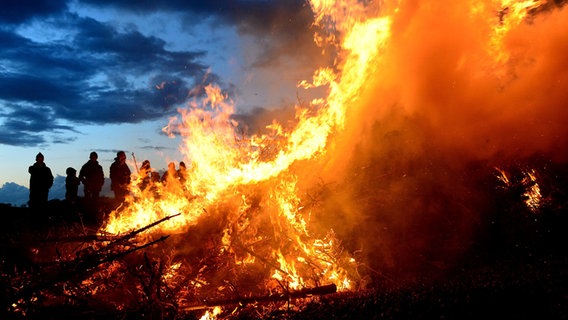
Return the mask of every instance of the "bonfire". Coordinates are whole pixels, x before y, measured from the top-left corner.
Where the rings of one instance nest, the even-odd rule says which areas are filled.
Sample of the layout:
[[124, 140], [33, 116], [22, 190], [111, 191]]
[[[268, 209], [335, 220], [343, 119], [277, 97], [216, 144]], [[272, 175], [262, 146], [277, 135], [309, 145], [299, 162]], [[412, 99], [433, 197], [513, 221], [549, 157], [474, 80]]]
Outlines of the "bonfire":
[[[535, 108], [541, 84], [531, 92], [524, 90], [533, 83], [530, 75], [552, 76], [557, 65], [547, 60], [558, 43], [565, 43], [567, 10], [544, 1], [491, 1], [419, 4], [414, 2], [310, 1], [314, 17], [314, 39], [324, 52], [334, 51], [334, 65], [315, 70], [312, 79], [299, 82], [299, 89], [324, 88], [325, 96], [295, 105], [295, 117], [286, 123], [273, 122], [254, 135], [234, 119], [237, 106], [218, 85], [202, 87], [203, 95], [195, 95], [163, 129], [169, 136], [182, 138], [180, 149], [188, 166], [186, 178], [142, 184], [143, 177], [135, 172], [126, 202], [106, 213], [95, 229], [79, 224], [51, 230], [43, 243], [34, 245], [34, 267], [15, 266], [8, 272], [5, 310], [20, 317], [37, 314], [43, 308], [63, 308], [88, 317], [228, 318], [252, 307], [260, 318], [269, 310], [298, 310], [304, 304], [332, 295], [360, 292], [383, 285], [393, 288], [421, 270], [436, 270], [436, 276], [449, 271], [472, 247], [471, 242], [490, 213], [504, 209], [493, 202], [497, 194], [525, 214], [528, 220], [560, 203], [558, 181], [553, 180], [553, 160], [562, 163], [564, 155], [556, 157], [557, 145], [565, 146], [567, 132], [554, 98], [566, 98], [565, 88], [549, 87], [548, 104]], [[526, 41], [522, 33], [538, 34], [549, 31], [549, 40]], [[538, 127], [526, 131], [527, 116]], [[544, 157], [531, 162], [537, 152]]]

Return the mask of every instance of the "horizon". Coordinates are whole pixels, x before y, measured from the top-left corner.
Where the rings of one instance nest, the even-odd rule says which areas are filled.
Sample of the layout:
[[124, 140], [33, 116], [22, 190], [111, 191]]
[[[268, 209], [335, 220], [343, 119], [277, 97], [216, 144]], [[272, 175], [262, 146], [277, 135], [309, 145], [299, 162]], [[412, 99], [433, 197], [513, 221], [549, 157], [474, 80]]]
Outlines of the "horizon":
[[[12, 206], [27, 206], [27, 202], [29, 197], [29, 184], [24, 185], [13, 182], [5, 182], [0, 185], [0, 204], [8, 204]], [[65, 181], [66, 175], [64, 175], [53, 173], [54, 177], [54, 185], [49, 189], [48, 200], [65, 200]], [[111, 181], [109, 176], [105, 174], [105, 181], [100, 195], [113, 198], [114, 194], [110, 189], [110, 183]], [[83, 184], [81, 183], [78, 189], [78, 198], [84, 198]], [[156, 170], [161, 176], [167, 170], [164, 168]], [[135, 170], [131, 172], [135, 175]]]

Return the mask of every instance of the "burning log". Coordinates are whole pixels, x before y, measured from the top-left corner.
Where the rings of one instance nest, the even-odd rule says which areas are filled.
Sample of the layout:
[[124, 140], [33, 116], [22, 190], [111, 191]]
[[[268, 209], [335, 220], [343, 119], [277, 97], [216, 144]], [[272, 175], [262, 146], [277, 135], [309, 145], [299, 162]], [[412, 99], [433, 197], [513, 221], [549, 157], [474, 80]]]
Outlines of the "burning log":
[[335, 293], [337, 292], [337, 288], [335, 284], [331, 284], [329, 285], [320, 286], [312, 288], [306, 288], [296, 291], [290, 291], [282, 293], [265, 295], [263, 296], [241, 297], [230, 299], [207, 301], [206, 300], [204, 305], [193, 306], [185, 308], [185, 311], [191, 311], [207, 309], [220, 306], [241, 305], [245, 305], [253, 303], [262, 303], [284, 301], [295, 299], [300, 299], [316, 295], [323, 295]]

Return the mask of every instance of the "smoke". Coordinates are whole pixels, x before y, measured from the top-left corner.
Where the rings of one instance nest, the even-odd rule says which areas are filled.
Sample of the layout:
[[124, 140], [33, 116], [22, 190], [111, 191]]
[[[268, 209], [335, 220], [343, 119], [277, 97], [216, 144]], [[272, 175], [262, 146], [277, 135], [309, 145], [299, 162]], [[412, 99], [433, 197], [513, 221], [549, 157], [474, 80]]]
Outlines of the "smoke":
[[325, 196], [326, 217], [323, 221], [337, 230], [350, 246], [361, 249], [369, 266], [392, 277], [404, 278], [447, 271], [472, 244], [485, 216], [494, 209], [492, 199], [494, 190], [490, 180], [495, 166], [528, 162], [531, 157], [539, 156], [556, 163], [567, 162], [568, 131], [567, 122], [568, 80], [568, 10], [564, 8], [531, 12], [522, 22], [503, 34], [498, 43], [492, 42], [497, 35], [496, 28], [505, 26], [513, 10], [492, 7], [485, 3], [476, 8], [465, 6], [463, 2], [405, 1], [393, 16], [392, 35], [389, 44], [376, 63], [376, 73], [367, 76], [367, 82], [355, 105], [349, 107], [346, 130], [334, 143], [325, 181], [332, 181]]

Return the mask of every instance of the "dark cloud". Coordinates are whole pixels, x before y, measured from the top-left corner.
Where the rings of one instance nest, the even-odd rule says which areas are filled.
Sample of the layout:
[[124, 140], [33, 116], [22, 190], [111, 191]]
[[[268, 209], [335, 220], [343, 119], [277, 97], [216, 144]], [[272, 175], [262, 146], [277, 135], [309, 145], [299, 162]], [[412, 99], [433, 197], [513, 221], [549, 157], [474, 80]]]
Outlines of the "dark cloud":
[[157, 146], [141, 146], [143, 147], [139, 147], [139, 149], [147, 150], [164, 151], [168, 150], [172, 150], [172, 148]]
[[52, 109], [45, 107], [21, 107], [16, 104], [14, 105], [10, 104], [5, 106], [4, 110], [0, 117], [5, 119], [0, 130], [0, 143], [3, 144], [18, 146], [35, 146], [50, 142], [65, 141], [74, 140], [74, 138], [62, 138], [55, 135], [54, 140], [50, 141], [46, 138], [44, 132], [51, 132], [55, 134], [62, 132], [77, 132], [72, 126], [60, 124], [59, 120], [55, 118], [54, 114]]
[[210, 18], [222, 24], [236, 27], [241, 34], [257, 37], [264, 45], [264, 51], [260, 53], [251, 67], [264, 67], [271, 66], [283, 59], [292, 56], [298, 59], [311, 58], [303, 63], [309, 63], [313, 69], [313, 58], [321, 54], [320, 49], [314, 44], [312, 28], [313, 16], [309, 3], [305, 0], [270, 1], [262, 0], [224, 0], [202, 1], [169, 1], [165, 2], [151, 1], [142, 3], [129, 1], [104, 1], [88, 0], [84, 2], [97, 7], [113, 7], [141, 14], [145, 14], [157, 12], [173, 12], [184, 15], [184, 25], [192, 27], [198, 19]]
[[185, 1], [181, 0], [173, 1], [147, 1], [143, 3], [124, 0], [109, 1], [87, 0], [81, 2], [86, 3], [99, 7], [115, 7], [142, 14], [152, 13], [159, 11], [182, 13], [186, 13], [196, 16], [212, 16], [232, 25], [241, 25], [252, 30], [265, 31], [274, 25], [279, 24], [284, 20], [293, 21], [300, 11], [309, 9], [309, 6], [305, 0], [272, 1], [262, 0], [217, 0], [203, 1], [197, 0]]
[[55, 82], [54, 75], [48, 75], [41, 77], [34, 74], [8, 73], [3, 73], [0, 79], [0, 99], [13, 102], [25, 102], [37, 104], [48, 104], [59, 103], [71, 100], [75, 100], [79, 99], [79, 95], [75, 92], [78, 88], [64, 82]]
[[[206, 81], [218, 81], [219, 77], [208, 72], [208, 67], [199, 62], [206, 52], [198, 51], [168, 51], [164, 40], [146, 36], [135, 30], [120, 32], [112, 26], [89, 18], [83, 18], [67, 13], [59, 13], [60, 20], [44, 21], [63, 30], [73, 30], [63, 41], [37, 42], [4, 28], [0, 33], [0, 45], [3, 49], [0, 54], [0, 104], [4, 105], [4, 111], [0, 115], [0, 143], [11, 145], [34, 145], [47, 142], [43, 134], [73, 130], [73, 126], [61, 126], [57, 120], [81, 124], [136, 123], [160, 118], [175, 111], [175, 107], [184, 102], [191, 88]], [[59, 142], [68, 141], [59, 137], [52, 141]]]
[[11, 131], [6, 128], [2, 128], [0, 131], [0, 144], [3, 144], [17, 146], [38, 146], [44, 144], [46, 141], [43, 135], [35, 133], [30, 132], [26, 132], [23, 134], [19, 132]]
[[[76, 15], [68, 11], [67, 1], [14, 1], [3, 2], [0, 18], [0, 105], [10, 105], [9, 110], [0, 114], [0, 143], [12, 145], [32, 145], [48, 142], [44, 134], [72, 130], [71, 126], [62, 126], [57, 120], [78, 124], [134, 123], [162, 118], [171, 114], [189, 98], [203, 95], [206, 84], [215, 83], [221, 85], [229, 95], [237, 95], [237, 88], [231, 84], [226, 84], [202, 62], [208, 52], [201, 51], [173, 51], [168, 49], [166, 41], [155, 36], [144, 35], [134, 27], [119, 30], [115, 25]], [[316, 52], [309, 30], [312, 18], [309, 5], [300, 0], [286, 1], [217, 1], [200, 1], [135, 2], [127, 1], [81, 1], [79, 5], [106, 8], [142, 15], [159, 12], [176, 14], [187, 28], [193, 26], [198, 19], [210, 18], [214, 25], [226, 25], [236, 27], [239, 32], [259, 38], [264, 45], [249, 67], [262, 68], [271, 66], [288, 57], [307, 57]], [[57, 41], [45, 41], [14, 31], [38, 22], [48, 30], [63, 33]], [[61, 142], [67, 140], [57, 137], [52, 141]], [[314, 67], [308, 58], [303, 63]]]
[[50, 15], [66, 9], [68, 0], [3, 0], [0, 10], [0, 23], [18, 24], [31, 19]]

